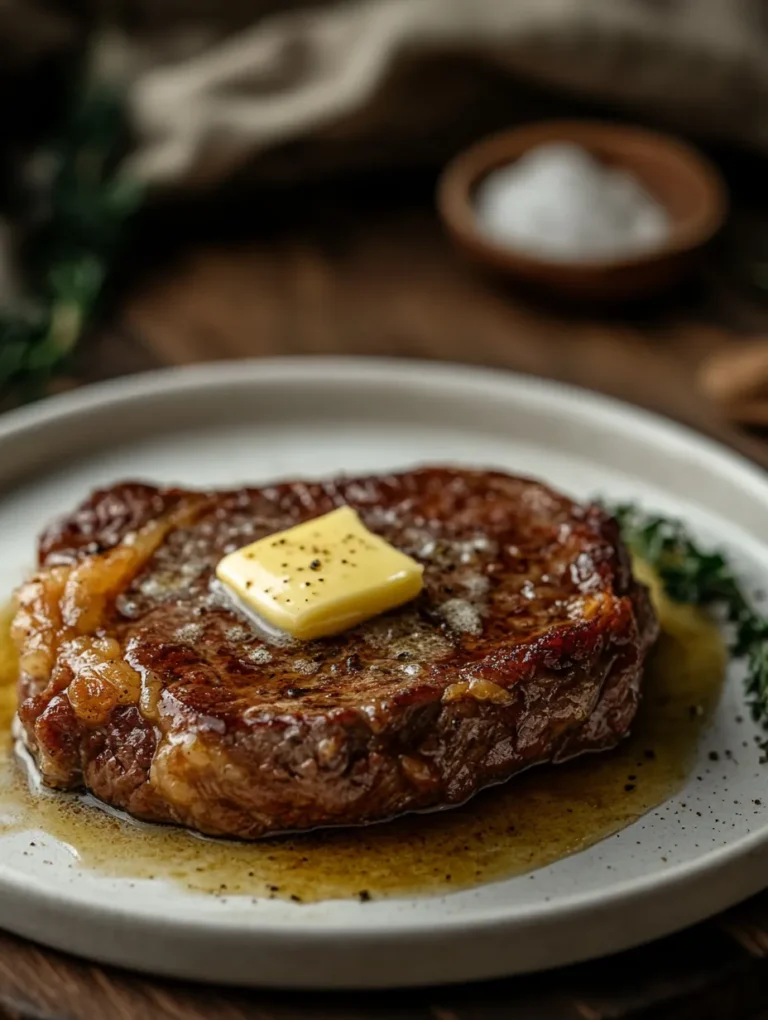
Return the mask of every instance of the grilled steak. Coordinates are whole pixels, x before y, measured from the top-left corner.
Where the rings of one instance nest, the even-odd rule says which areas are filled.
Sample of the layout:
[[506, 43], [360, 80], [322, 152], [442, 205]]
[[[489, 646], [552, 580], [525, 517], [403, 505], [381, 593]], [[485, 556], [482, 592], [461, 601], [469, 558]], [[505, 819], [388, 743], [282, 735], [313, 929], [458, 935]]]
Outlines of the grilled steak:
[[[25, 738], [46, 783], [57, 788], [87, 788], [99, 798], [144, 819], [177, 823], [211, 834], [253, 838], [283, 831], [368, 822], [410, 811], [451, 806], [527, 767], [613, 746], [626, 734], [635, 713], [645, 655], [658, 630], [645, 588], [635, 582], [615, 522], [596, 506], [582, 506], [536, 482], [499, 473], [437, 467], [384, 476], [201, 493], [127, 483], [97, 493], [40, 538], [38, 573], [19, 590], [14, 635], [21, 653], [19, 714]], [[367, 526], [425, 565], [425, 588], [416, 601], [334, 638], [268, 645], [231, 603], [213, 575], [224, 553], [344, 504], [355, 507]]]

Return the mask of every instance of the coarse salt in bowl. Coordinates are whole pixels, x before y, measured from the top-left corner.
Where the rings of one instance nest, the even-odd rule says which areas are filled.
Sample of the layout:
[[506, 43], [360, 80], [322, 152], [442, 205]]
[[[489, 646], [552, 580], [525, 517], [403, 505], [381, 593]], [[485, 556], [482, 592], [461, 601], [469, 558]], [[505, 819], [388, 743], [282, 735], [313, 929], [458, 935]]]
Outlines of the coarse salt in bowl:
[[478, 186], [475, 199], [478, 228], [492, 241], [533, 255], [560, 261], [585, 260], [629, 256], [653, 249], [668, 240], [672, 223], [665, 208], [629, 170], [606, 166], [579, 145], [565, 142], [550, 142], [534, 148], [515, 161], [492, 171]]
[[563, 121], [529, 125], [493, 135], [457, 156], [445, 170], [438, 185], [438, 209], [452, 238], [471, 259], [533, 288], [575, 300], [612, 302], [644, 296], [672, 284], [694, 266], [698, 253], [721, 227], [727, 213], [727, 191], [719, 174], [704, 156], [680, 141], [653, 131], [603, 122]]

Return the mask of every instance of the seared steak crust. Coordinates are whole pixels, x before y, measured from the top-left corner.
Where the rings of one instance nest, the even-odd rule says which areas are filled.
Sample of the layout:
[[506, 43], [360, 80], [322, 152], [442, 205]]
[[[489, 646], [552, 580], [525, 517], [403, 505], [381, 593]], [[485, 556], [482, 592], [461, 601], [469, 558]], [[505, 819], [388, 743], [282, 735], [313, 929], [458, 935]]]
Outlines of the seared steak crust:
[[[19, 715], [28, 745], [47, 784], [61, 788], [86, 787], [103, 800], [144, 819], [179, 823], [207, 833], [252, 838], [275, 832], [374, 821], [402, 813], [458, 804], [482, 788], [537, 763], [558, 762], [587, 751], [611, 748], [627, 733], [636, 709], [644, 657], [658, 630], [645, 588], [635, 582], [615, 522], [596, 506], [581, 506], [539, 483], [494, 472], [432, 467], [394, 475], [198, 493], [128, 482], [96, 493], [41, 537], [38, 574], [20, 589], [14, 633], [21, 655]], [[305, 643], [266, 644], [215, 582], [215, 565], [226, 552], [346, 503], [356, 508], [368, 527], [425, 564], [425, 589], [417, 601], [337, 637]]]

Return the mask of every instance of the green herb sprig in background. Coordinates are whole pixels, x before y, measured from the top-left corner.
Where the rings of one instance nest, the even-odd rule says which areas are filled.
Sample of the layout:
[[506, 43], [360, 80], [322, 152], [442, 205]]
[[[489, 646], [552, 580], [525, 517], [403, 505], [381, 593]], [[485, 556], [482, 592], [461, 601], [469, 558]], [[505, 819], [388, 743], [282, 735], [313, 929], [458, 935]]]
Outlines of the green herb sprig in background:
[[623, 538], [632, 552], [656, 570], [668, 596], [676, 601], [721, 611], [733, 626], [733, 638], [728, 649], [734, 658], [745, 660], [747, 668], [746, 685], [748, 700], [753, 718], [768, 730], [768, 620], [753, 608], [723, 554], [717, 551], [707, 551], [698, 546], [680, 521], [645, 514], [632, 503], [607, 508], [618, 521]]
[[88, 87], [77, 91], [59, 135], [41, 148], [30, 161], [34, 172], [21, 179], [14, 215], [20, 214], [24, 222], [19, 262], [26, 293], [11, 307], [0, 309], [0, 396], [27, 399], [42, 395], [52, 377], [65, 366], [84, 329], [97, 310], [110, 269], [124, 241], [128, 222], [141, 202], [142, 190], [119, 173], [119, 161], [126, 148], [128, 134], [124, 105], [118, 93], [105, 87]]

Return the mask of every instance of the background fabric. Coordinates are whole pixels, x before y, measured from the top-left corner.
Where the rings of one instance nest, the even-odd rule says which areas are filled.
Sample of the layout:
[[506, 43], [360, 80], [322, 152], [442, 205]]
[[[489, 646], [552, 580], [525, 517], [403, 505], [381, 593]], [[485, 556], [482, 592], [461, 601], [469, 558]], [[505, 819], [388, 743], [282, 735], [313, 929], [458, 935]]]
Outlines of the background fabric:
[[95, 68], [99, 75], [125, 82], [138, 144], [128, 167], [157, 188], [192, 188], [213, 183], [247, 167], [251, 173], [285, 173], [412, 158], [445, 153], [480, 132], [537, 113], [544, 95], [561, 91], [610, 104], [619, 112], [697, 136], [740, 143], [768, 151], [768, 3], [764, 0], [360, 0], [337, 4], [228, 0], [102, 0], [93, 4], [8, 0], [0, 8], [0, 44], [14, 67], [40, 61], [43, 55], [78, 45], [95, 33]]

